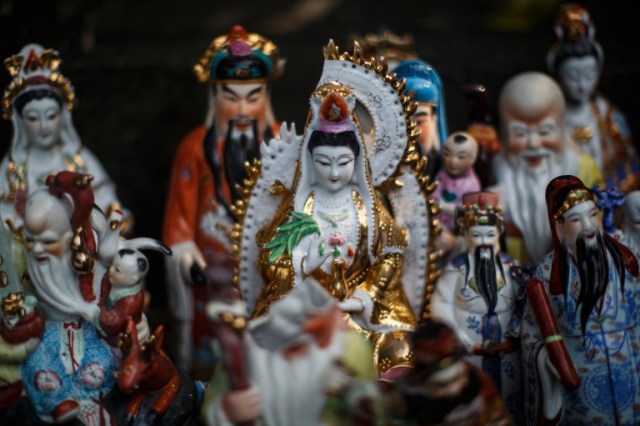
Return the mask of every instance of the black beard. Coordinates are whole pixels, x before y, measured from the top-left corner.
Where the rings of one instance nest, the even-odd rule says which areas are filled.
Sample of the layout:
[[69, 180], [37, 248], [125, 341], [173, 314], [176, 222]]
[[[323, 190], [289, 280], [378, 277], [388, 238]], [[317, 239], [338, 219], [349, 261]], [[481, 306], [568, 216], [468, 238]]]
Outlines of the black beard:
[[577, 301], [577, 306], [582, 305], [580, 312], [581, 327], [584, 334], [589, 316], [598, 302], [600, 301], [607, 289], [609, 273], [608, 266], [607, 251], [602, 234], [598, 232], [596, 236], [596, 244], [587, 246], [586, 238], [582, 233], [577, 237], [576, 244], [576, 262], [579, 274], [580, 284], [580, 290]]
[[233, 130], [237, 120], [230, 120], [227, 133], [225, 140], [223, 153], [224, 171], [226, 179], [228, 183], [231, 194], [231, 205], [240, 198], [238, 191], [237, 186], [242, 184], [247, 175], [245, 167], [245, 162], [251, 163], [254, 159], [259, 158], [260, 154], [258, 140], [257, 120], [251, 120], [251, 130], [248, 134], [243, 132], [237, 139], [233, 139]]
[[[500, 260], [495, 258], [494, 247], [490, 245], [480, 245], [475, 248], [474, 256], [475, 264], [475, 268], [474, 272], [479, 291], [487, 307], [487, 312], [489, 315], [493, 314], [498, 300], [498, 286], [496, 278], [496, 262]], [[489, 257], [481, 257], [480, 253], [484, 250], [489, 250]], [[502, 267], [499, 263], [500, 269], [502, 273]]]
[[[227, 213], [229, 218], [235, 218], [230, 206], [240, 197], [236, 185], [241, 184], [247, 176], [244, 161], [250, 162], [255, 158], [259, 158], [259, 147], [257, 135], [257, 121], [252, 121], [252, 137], [246, 137], [241, 141], [231, 139], [232, 131], [236, 121], [231, 119], [225, 137], [222, 158], [218, 155], [218, 138], [215, 123], [208, 129], [203, 142], [203, 148], [206, 160], [212, 172], [216, 200]], [[228, 184], [231, 194], [231, 202], [226, 198], [223, 189], [225, 179]], [[269, 140], [274, 136], [268, 127], [261, 140]]]

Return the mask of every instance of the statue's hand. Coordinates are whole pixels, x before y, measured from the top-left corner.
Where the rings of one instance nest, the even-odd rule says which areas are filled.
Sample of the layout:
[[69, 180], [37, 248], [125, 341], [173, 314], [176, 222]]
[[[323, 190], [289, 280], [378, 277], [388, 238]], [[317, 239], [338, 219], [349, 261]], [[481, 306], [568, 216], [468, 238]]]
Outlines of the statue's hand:
[[321, 235], [313, 234], [310, 239], [307, 252], [302, 261], [302, 269], [306, 275], [308, 274], [321, 266], [333, 253], [333, 251], [325, 247], [324, 239]]
[[235, 424], [253, 421], [261, 415], [262, 409], [262, 400], [261, 391], [257, 388], [253, 387], [248, 389], [239, 391], [230, 391], [222, 398], [222, 407], [228, 420]]
[[187, 250], [181, 253], [179, 260], [178, 258], [180, 272], [181, 276], [185, 283], [192, 283], [191, 272], [191, 268], [194, 262], [203, 269], [206, 267], [206, 263], [201, 253], [198, 249], [194, 247], [195, 248]]
[[344, 312], [351, 312], [353, 313], [358, 312], [362, 312], [365, 308], [362, 300], [358, 298], [352, 297], [353, 298], [348, 298], [343, 301], [338, 302], [338, 307]]

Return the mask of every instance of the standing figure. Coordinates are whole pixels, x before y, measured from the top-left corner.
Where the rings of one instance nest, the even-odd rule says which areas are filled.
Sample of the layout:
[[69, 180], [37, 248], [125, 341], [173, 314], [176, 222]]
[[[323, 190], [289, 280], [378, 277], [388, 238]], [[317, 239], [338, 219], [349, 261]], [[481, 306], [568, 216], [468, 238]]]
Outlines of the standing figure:
[[525, 72], [514, 77], [505, 84], [499, 98], [502, 150], [493, 160], [498, 188], [492, 189], [500, 194], [506, 228], [506, 252], [519, 261], [537, 263], [551, 247], [551, 235], [546, 218], [546, 205], [542, 194], [548, 182], [560, 174], [573, 174], [580, 177], [590, 187], [601, 182], [601, 175], [592, 158], [586, 154], [577, 155], [564, 131], [565, 103], [560, 87], [547, 75], [537, 72]]
[[[239, 361], [244, 362], [251, 386], [247, 388], [233, 388], [231, 379], [238, 370], [228, 371], [228, 363], [218, 363], [206, 392], [202, 412], [206, 425], [224, 426], [238, 424], [252, 424], [270, 426], [322, 425], [333, 404], [329, 404], [329, 392], [335, 391], [335, 381], [347, 385], [362, 380], [374, 381], [376, 375], [373, 365], [371, 348], [363, 337], [349, 328], [334, 298], [315, 281], [309, 278], [272, 305], [269, 313], [248, 323], [243, 332], [244, 324], [237, 330], [243, 341]], [[222, 318], [219, 304], [212, 311], [212, 319], [217, 322]], [[221, 338], [220, 345], [223, 351], [228, 340]], [[232, 318], [232, 311], [227, 311], [228, 317]]]
[[[638, 281], [638, 261], [631, 250], [603, 231], [593, 192], [576, 176], [562, 175], [550, 181], [545, 194], [548, 208], [548, 218], [553, 237], [553, 249], [539, 264], [532, 281], [527, 286], [528, 296], [523, 315], [522, 341], [525, 394], [525, 417], [533, 424], [600, 424], [633, 425], [640, 423], [640, 413], [637, 408], [640, 402], [640, 363], [637, 307], [640, 302], [640, 289]], [[558, 344], [566, 347], [565, 354], [558, 357]], [[557, 324], [555, 333], [549, 336], [549, 324]], [[534, 288], [541, 289], [534, 295]]]
[[465, 194], [480, 191], [481, 184], [473, 168], [478, 152], [478, 143], [468, 132], [455, 132], [449, 136], [445, 142], [443, 156], [443, 167], [437, 174], [435, 179], [438, 184], [431, 197], [440, 199], [440, 211], [439, 220], [448, 232], [455, 232], [455, 221], [457, 214], [457, 208], [461, 205]]
[[[425, 166], [415, 151], [410, 100], [402, 94], [403, 84], [384, 72], [384, 63], [364, 61], [357, 50], [352, 55], [340, 52], [332, 41], [325, 48], [325, 62], [322, 76], [310, 99], [310, 110], [304, 133], [301, 137], [288, 129], [281, 129], [281, 138], [263, 146], [261, 165], [252, 167], [250, 185], [241, 213], [241, 230], [238, 234], [239, 285], [250, 315], [263, 316], [272, 304], [309, 277], [313, 277], [339, 301], [341, 308], [350, 313], [350, 324], [370, 338], [377, 352], [376, 365], [382, 375], [408, 366], [410, 353], [407, 336], [424, 308], [428, 280], [431, 222], [426, 198], [429, 194], [420, 165]], [[358, 117], [365, 114], [374, 122], [375, 133], [364, 136]]]
[[550, 49], [547, 56], [547, 68], [562, 87], [567, 104], [565, 120], [567, 131], [582, 151], [592, 156], [603, 175], [604, 181], [607, 187], [615, 187], [624, 193], [640, 189], [640, 166], [630, 130], [625, 115], [596, 90], [602, 73], [604, 60], [603, 49], [595, 38], [595, 26], [589, 13], [584, 7], [576, 4], [563, 4], [557, 13], [554, 28], [557, 40]]
[[406, 92], [411, 99], [417, 102], [417, 108], [411, 118], [416, 121], [420, 134], [418, 138], [418, 148], [420, 153], [427, 158], [427, 174], [433, 183], [436, 174], [441, 167], [442, 147], [448, 136], [444, 98], [444, 89], [439, 75], [433, 67], [425, 61], [415, 59], [401, 62], [392, 72], [397, 74], [398, 79], [406, 78]]
[[508, 426], [513, 424], [498, 391], [487, 374], [475, 365], [465, 359], [465, 347], [456, 335], [455, 331], [445, 323], [434, 319], [430, 319], [420, 323], [412, 337], [412, 344], [415, 355], [412, 370], [394, 380], [391, 386], [387, 386], [382, 401], [387, 417], [385, 425], [396, 426], [422, 425], [427, 426], [451, 426], [455, 425], [484, 426]]
[[[194, 262], [203, 268], [213, 257], [228, 255], [231, 247], [227, 234], [234, 221], [231, 208], [239, 196], [236, 187], [247, 177], [244, 164], [259, 157], [260, 143], [271, 139], [278, 131], [270, 103], [270, 82], [281, 75], [283, 65], [279, 59], [276, 45], [258, 34], [248, 33], [239, 25], [232, 27], [229, 33], [215, 38], [207, 48], [194, 69], [199, 81], [209, 85], [209, 106], [205, 123], [192, 131], [181, 141], [174, 160], [165, 213], [163, 239], [175, 254], [166, 260], [169, 303], [173, 315], [177, 341], [176, 362], [184, 368], [191, 369], [195, 345], [198, 353], [209, 353], [208, 325], [204, 309], [206, 302], [206, 290], [201, 287], [190, 288], [190, 268]], [[199, 361], [209, 364], [211, 355]]]
[[4, 222], [9, 220], [16, 230], [22, 225], [26, 200], [31, 193], [44, 186], [47, 176], [64, 170], [93, 175], [92, 185], [96, 204], [105, 212], [120, 208], [114, 185], [101, 164], [91, 151], [82, 145], [73, 123], [71, 111], [75, 100], [75, 92], [69, 80], [60, 73], [59, 67], [61, 60], [57, 51], [34, 44], [30, 44], [4, 62], [13, 79], [4, 93], [2, 104], [3, 118], [12, 120], [13, 132], [11, 146], [0, 164], [0, 216]]
[[455, 330], [466, 349], [469, 361], [486, 372], [502, 396], [511, 415], [515, 420], [521, 418], [522, 404], [519, 334], [524, 289], [514, 276], [515, 261], [501, 252], [500, 238], [504, 225], [497, 194], [485, 192], [464, 195], [459, 222], [467, 243], [467, 252], [455, 257], [438, 280], [431, 302], [432, 317], [446, 323]]

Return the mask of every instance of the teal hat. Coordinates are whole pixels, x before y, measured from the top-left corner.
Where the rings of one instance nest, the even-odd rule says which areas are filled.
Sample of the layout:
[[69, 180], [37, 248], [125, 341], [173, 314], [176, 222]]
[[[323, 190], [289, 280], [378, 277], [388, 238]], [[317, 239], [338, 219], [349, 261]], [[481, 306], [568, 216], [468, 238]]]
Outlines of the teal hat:
[[194, 68], [198, 80], [202, 82], [230, 82], [237, 81], [246, 82], [257, 81], [261, 82], [278, 78], [283, 70], [278, 55], [278, 49], [274, 43], [258, 34], [252, 33], [247, 33], [241, 25], [234, 25], [227, 35], [219, 36], [212, 41]]
[[438, 119], [438, 131], [441, 144], [444, 144], [448, 136], [444, 98], [444, 91], [440, 77], [434, 68], [424, 60], [414, 59], [401, 62], [393, 71], [399, 79], [405, 78], [407, 84], [405, 93], [409, 95], [414, 101], [422, 103], [434, 103]]

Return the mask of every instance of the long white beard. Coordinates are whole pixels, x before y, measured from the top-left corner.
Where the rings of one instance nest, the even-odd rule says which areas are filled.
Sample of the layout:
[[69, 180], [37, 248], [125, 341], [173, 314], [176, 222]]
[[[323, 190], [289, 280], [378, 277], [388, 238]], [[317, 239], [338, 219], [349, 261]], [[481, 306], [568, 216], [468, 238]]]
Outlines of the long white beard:
[[319, 420], [326, 402], [325, 383], [324, 378], [329, 368], [333, 368], [335, 361], [341, 357], [343, 351], [345, 332], [336, 330], [330, 345], [325, 348], [320, 348], [314, 343], [310, 343], [308, 353], [290, 360], [283, 357], [280, 351], [266, 350], [255, 345], [251, 339], [248, 346], [251, 369], [251, 378], [255, 385], [262, 391], [263, 405], [263, 417], [266, 425], [291, 426], [306, 425], [310, 426], [323, 424]]
[[503, 156], [496, 159], [495, 168], [500, 184], [503, 189], [502, 193], [505, 206], [506, 221], [513, 223], [523, 235], [523, 242], [532, 260], [536, 263], [551, 250], [552, 240], [548, 219], [548, 214], [545, 197], [546, 188], [551, 179], [563, 174], [570, 174], [575, 175], [577, 171], [577, 159], [575, 155], [565, 155], [559, 162], [554, 161], [556, 155], [552, 154], [545, 159], [546, 165], [541, 172], [532, 174], [520, 155], [515, 160], [515, 165], [510, 164]]
[[92, 320], [98, 309], [97, 305], [85, 302], [81, 294], [78, 277], [70, 266], [70, 260], [68, 256], [60, 258], [53, 256], [48, 256], [48, 261], [41, 263], [36, 260], [34, 255], [29, 254], [27, 264], [29, 274], [37, 292], [37, 296], [40, 302], [41, 308], [46, 319], [61, 320], [67, 319], [71, 316], [79, 315], [88, 320]]

